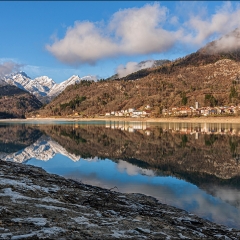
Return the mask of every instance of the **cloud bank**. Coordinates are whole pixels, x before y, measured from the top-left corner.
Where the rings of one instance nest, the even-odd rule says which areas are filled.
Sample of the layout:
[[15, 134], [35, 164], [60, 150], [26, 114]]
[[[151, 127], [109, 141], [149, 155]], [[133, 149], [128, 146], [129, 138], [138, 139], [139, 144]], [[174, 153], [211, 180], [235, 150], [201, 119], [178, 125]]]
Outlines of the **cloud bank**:
[[[177, 43], [189, 45], [201, 46], [211, 39], [227, 33], [240, 26], [240, 8], [232, 7], [231, 2], [226, 2], [211, 15], [202, 14], [201, 11], [197, 14], [186, 13], [187, 16], [181, 21], [178, 16], [171, 15], [166, 7], [162, 6], [158, 3], [148, 4], [140, 8], [132, 8], [120, 10], [112, 15], [111, 19], [106, 23], [95, 23], [87, 21], [83, 22], [76, 21], [73, 27], [68, 28], [65, 35], [62, 39], [57, 39], [51, 44], [46, 45], [46, 49], [59, 60], [64, 63], [72, 65], [78, 65], [86, 63], [93, 64], [102, 59], [107, 58], [112, 58], [118, 56], [140, 55], [165, 52], [173, 48]], [[221, 41], [217, 47], [221, 48], [222, 44], [225, 46], [235, 44], [237, 39], [228, 38]], [[135, 67], [134, 63], [129, 63], [126, 69]], [[124, 71], [121, 67], [119, 71]]]
[[239, 49], [240, 47], [240, 28], [238, 28], [230, 35], [225, 35], [214, 43], [215, 44], [210, 44], [208, 48], [207, 47], [208, 53], [213, 54], [217, 52], [226, 52]]

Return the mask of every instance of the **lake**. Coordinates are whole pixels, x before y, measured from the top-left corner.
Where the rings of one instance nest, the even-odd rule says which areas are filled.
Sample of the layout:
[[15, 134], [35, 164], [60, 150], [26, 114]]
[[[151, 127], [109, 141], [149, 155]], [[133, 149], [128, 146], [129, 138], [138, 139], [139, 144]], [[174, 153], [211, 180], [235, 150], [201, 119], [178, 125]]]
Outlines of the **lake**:
[[211, 221], [240, 229], [240, 124], [176, 123], [156, 123], [115, 121], [75, 122], [53, 122], [30, 122], [0, 123], [0, 158], [7, 161], [13, 161], [38, 166], [50, 173], [54, 173], [86, 183], [126, 193], [141, 193], [155, 197], [161, 202], [186, 210]]

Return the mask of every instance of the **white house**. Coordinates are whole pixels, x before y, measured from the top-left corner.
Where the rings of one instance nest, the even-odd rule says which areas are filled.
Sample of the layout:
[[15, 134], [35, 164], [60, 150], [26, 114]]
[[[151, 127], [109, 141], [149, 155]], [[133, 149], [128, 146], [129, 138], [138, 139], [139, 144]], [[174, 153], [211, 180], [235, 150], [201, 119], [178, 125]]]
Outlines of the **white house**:
[[143, 111], [133, 111], [133, 113], [132, 111], [133, 115], [135, 115], [139, 116], [143, 114]]
[[130, 113], [136, 110], [133, 108], [129, 108], [128, 111]]

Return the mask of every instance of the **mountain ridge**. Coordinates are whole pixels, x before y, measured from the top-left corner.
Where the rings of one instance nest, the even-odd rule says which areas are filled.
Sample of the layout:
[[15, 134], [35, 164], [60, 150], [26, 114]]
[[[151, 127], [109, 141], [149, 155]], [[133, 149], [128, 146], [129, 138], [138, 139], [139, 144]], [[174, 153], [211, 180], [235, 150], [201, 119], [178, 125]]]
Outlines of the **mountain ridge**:
[[[152, 117], [160, 117], [162, 113], [162, 108], [181, 107], [185, 106], [188, 107], [194, 106], [197, 101], [201, 107], [210, 105], [219, 106], [236, 105], [240, 104], [240, 90], [239, 86], [240, 70], [240, 62], [224, 58], [212, 63], [204, 64], [197, 66], [186, 64], [181, 65], [174, 62], [169, 63], [162, 66], [150, 69], [144, 69], [118, 80], [111, 80], [98, 82], [94, 82], [87, 84], [80, 83], [73, 86], [69, 86], [57, 97], [40, 111], [39, 114], [44, 117], [55, 116], [71, 116], [75, 115], [84, 116], [96, 116], [114, 111], [127, 110], [131, 108], [142, 110], [148, 105], [151, 107]], [[209, 95], [214, 102], [209, 103]]]
[[78, 83], [83, 80], [95, 80], [95, 76], [89, 76], [79, 77], [78, 75], [74, 75], [69, 78], [66, 80], [60, 83], [56, 83], [53, 79], [48, 77], [49, 76], [41, 76], [34, 79], [31, 79], [25, 72], [21, 71], [22, 72], [12, 73], [4, 76], [1, 80], [0, 84], [3, 85], [5, 84], [14, 85], [19, 88], [27, 91], [36, 96], [41, 102], [46, 103], [50, 102], [51, 100], [52, 99], [62, 92], [67, 86]]
[[27, 91], [19, 88], [13, 85], [3, 85], [5, 86], [0, 86], [0, 118], [25, 118], [25, 114], [32, 111], [37, 110], [43, 105], [35, 96], [31, 94]]

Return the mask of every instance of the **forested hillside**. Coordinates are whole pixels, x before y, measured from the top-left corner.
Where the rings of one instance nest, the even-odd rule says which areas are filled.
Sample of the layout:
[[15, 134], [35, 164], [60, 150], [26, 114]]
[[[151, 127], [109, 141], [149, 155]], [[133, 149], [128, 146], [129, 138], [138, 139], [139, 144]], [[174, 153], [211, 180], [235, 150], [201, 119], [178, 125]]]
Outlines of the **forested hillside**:
[[0, 118], [25, 118], [25, 114], [32, 111], [36, 110], [42, 107], [42, 103], [34, 96], [29, 93], [28, 92], [14, 86], [8, 85], [4, 85], [6, 86], [0, 86]]

